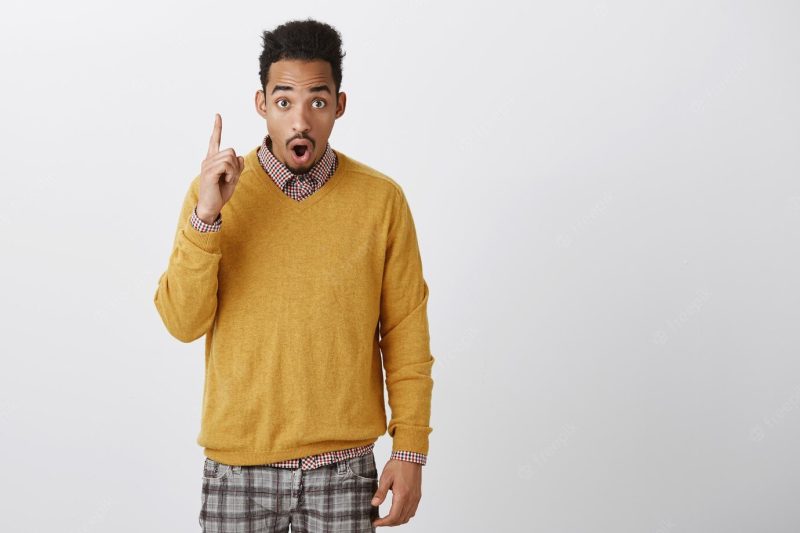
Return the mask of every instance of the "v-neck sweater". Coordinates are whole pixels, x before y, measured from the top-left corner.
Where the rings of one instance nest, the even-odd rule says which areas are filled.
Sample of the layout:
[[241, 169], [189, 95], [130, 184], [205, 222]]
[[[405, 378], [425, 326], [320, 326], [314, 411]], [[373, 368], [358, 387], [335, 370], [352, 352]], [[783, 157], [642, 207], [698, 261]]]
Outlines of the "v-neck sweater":
[[[393, 439], [392, 449], [427, 454], [433, 379], [427, 314], [428, 288], [424, 276], [414, 223], [403, 189], [393, 179], [337, 150], [338, 168], [325, 184], [301, 203], [288, 197], [268, 176], [257, 159], [257, 147], [245, 155], [245, 166], [232, 198], [221, 208], [225, 223], [220, 231], [200, 232], [188, 222], [198, 198], [199, 176], [195, 177], [186, 193], [167, 270], [160, 278], [154, 302], [169, 333], [187, 343], [205, 335], [205, 380], [200, 433], [197, 440], [209, 458], [226, 464], [245, 465], [262, 464], [374, 443], [386, 430]], [[387, 427], [384, 403], [384, 378], [391, 414]]]

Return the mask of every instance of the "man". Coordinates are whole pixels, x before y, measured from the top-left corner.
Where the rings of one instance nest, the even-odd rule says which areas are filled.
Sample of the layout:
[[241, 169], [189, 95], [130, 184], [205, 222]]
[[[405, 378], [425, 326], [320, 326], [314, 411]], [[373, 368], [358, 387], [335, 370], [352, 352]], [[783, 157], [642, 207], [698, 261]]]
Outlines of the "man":
[[[432, 381], [427, 310], [428, 294], [413, 220], [405, 194], [396, 181], [330, 146], [328, 140], [335, 121], [345, 112], [346, 94], [341, 91], [341, 40], [337, 29], [312, 19], [288, 22], [263, 35], [259, 89], [255, 96], [256, 111], [266, 120], [267, 134], [260, 145], [241, 157], [231, 148], [220, 150], [221, 117], [216, 115], [207, 155], [186, 194], [166, 272], [159, 279], [154, 303], [169, 333], [186, 343], [205, 335], [205, 378], [199, 443], [205, 454], [200, 522], [204, 531], [289, 531], [360, 531], [402, 524], [414, 516], [421, 497], [421, 470], [427, 459]], [[387, 431], [393, 439], [392, 453], [379, 478], [372, 449], [376, 439]], [[392, 489], [392, 506], [387, 516], [379, 518], [378, 507]], [[384, 371], [391, 417], [387, 427], [384, 403]]]

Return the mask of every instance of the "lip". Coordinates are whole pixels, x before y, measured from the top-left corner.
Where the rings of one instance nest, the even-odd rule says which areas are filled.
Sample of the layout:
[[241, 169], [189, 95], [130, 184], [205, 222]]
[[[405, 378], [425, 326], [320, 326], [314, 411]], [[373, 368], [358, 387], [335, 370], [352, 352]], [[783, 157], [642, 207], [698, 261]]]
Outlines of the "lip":
[[288, 148], [290, 150], [294, 150], [292, 149], [296, 146], [306, 146], [308, 150], [312, 150], [312, 144], [309, 140], [305, 139], [295, 139], [289, 143]]

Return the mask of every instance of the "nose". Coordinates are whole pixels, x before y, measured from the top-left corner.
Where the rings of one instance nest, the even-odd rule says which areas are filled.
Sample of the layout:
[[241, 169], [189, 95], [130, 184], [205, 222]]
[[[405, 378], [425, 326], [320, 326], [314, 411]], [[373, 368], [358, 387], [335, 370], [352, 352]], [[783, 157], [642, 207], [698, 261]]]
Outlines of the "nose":
[[307, 133], [310, 129], [310, 122], [307, 116], [307, 111], [302, 106], [298, 106], [295, 111], [293, 118], [293, 122], [292, 126], [295, 133]]

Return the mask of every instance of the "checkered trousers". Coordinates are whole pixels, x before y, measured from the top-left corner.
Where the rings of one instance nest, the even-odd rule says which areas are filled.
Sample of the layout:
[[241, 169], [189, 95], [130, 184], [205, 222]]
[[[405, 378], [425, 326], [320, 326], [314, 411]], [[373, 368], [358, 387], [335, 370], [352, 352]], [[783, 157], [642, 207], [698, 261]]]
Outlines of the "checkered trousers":
[[376, 528], [371, 523], [379, 517], [379, 509], [370, 503], [378, 487], [378, 474], [374, 452], [345, 459], [309, 470], [284, 468], [267, 465], [240, 466], [223, 464], [205, 457], [202, 484], [202, 503], [199, 521], [204, 533], [247, 533], [288, 532], [290, 527], [293, 533], [376, 532]]

